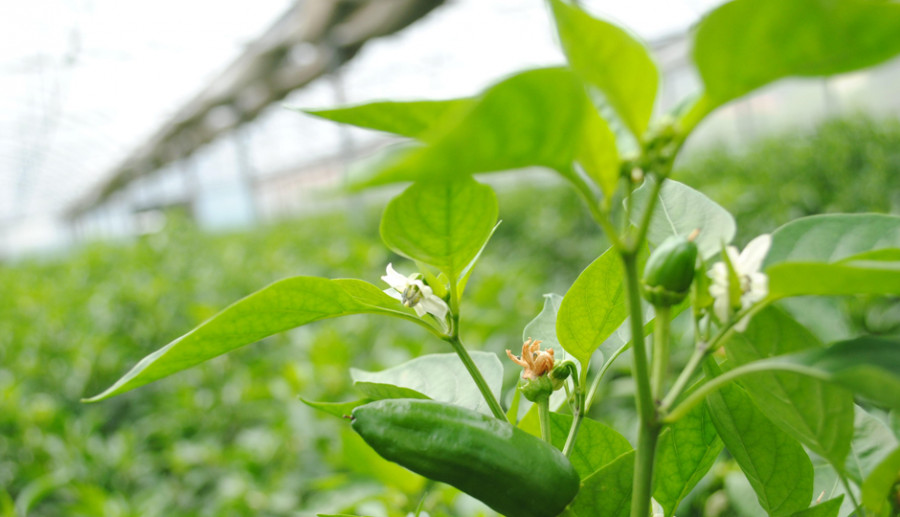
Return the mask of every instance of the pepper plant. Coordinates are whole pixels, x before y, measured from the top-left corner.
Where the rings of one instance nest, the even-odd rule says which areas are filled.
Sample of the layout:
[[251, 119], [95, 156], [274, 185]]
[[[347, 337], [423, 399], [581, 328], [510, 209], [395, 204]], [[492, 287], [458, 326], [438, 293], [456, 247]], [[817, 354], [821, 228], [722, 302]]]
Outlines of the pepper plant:
[[[437, 481], [448, 482], [508, 516], [671, 516], [726, 448], [746, 476], [763, 510], [773, 516], [897, 515], [897, 502], [891, 499], [900, 469], [900, 448], [895, 437], [867, 409], [900, 410], [900, 341], [866, 336], [825, 344], [781, 306], [784, 299], [813, 296], [900, 294], [900, 218], [873, 214], [833, 214], [798, 219], [752, 240], [742, 251], [731, 245], [737, 224], [728, 212], [705, 195], [672, 178], [675, 159], [698, 123], [718, 108], [785, 77], [827, 76], [875, 66], [900, 52], [900, 3], [874, 0], [734, 0], [710, 12], [693, 31], [693, 56], [704, 90], [672, 112], [653, 117], [660, 76], [648, 49], [628, 32], [561, 0], [549, 1], [568, 65], [521, 72], [493, 85], [474, 98], [411, 102], [385, 102], [309, 112], [315, 116], [407, 137], [409, 142], [384, 154], [353, 180], [353, 188], [412, 183], [386, 206], [379, 230], [386, 245], [411, 262], [387, 265], [381, 286], [362, 280], [300, 276], [279, 281], [233, 304], [195, 329], [148, 356], [92, 402], [120, 394], [271, 335], [318, 320], [361, 313], [399, 318], [426, 329], [454, 353], [423, 356], [383, 372], [350, 371], [361, 399], [339, 404], [308, 402], [312, 406], [350, 418], [352, 427], [382, 456]], [[468, 282], [498, 225], [495, 192], [472, 175], [540, 166], [559, 173], [580, 195], [610, 245], [578, 277], [564, 296], [547, 295], [544, 311], [525, 329], [520, 353], [512, 335], [505, 365], [524, 369], [508, 409], [501, 404], [503, 362], [493, 353], [471, 352], [464, 343], [464, 297]], [[634, 446], [619, 432], [588, 416], [606, 372], [628, 350], [639, 428]], [[677, 372], [670, 366], [671, 321], [678, 316], [690, 322], [692, 354]]]

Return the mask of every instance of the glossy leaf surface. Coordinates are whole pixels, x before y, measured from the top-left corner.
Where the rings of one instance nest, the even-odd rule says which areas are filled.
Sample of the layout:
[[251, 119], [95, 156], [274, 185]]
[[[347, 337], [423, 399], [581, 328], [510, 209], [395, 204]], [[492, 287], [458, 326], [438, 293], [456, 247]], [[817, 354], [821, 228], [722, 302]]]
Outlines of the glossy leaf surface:
[[397, 301], [383, 293], [378, 287], [359, 280], [332, 280], [315, 277], [294, 277], [277, 282], [233, 304], [188, 333], [142, 359], [127, 373], [108, 389], [86, 401], [98, 401], [138, 387], [196, 365], [232, 350], [280, 332], [319, 320], [358, 313], [377, 313], [415, 319], [411, 310], [405, 308]]
[[[809, 262], [832, 263], [845, 259], [878, 250], [900, 248], [900, 217], [880, 214], [829, 214], [813, 216], [797, 219], [778, 228], [772, 235], [772, 244], [764, 264], [770, 266], [783, 262]], [[860, 255], [859, 259], [872, 259], [876, 257]]]
[[423, 262], [439, 269], [454, 281], [460, 277], [468, 264], [476, 257], [491, 234], [497, 219], [498, 207], [496, 196], [490, 187], [477, 182], [468, 175], [452, 180], [436, 182], [424, 181], [415, 183], [388, 204], [382, 217], [380, 229], [382, 239], [393, 250], [414, 260]]
[[881, 63], [900, 52], [900, 6], [893, 2], [862, 0], [736, 0], [727, 3], [712, 12], [700, 23], [695, 36], [694, 57], [709, 98], [716, 105], [738, 98], [773, 81], [790, 76], [827, 76], [851, 71]]
[[706, 405], [701, 404], [697, 406], [663, 432], [659, 438], [654, 474], [654, 484], [653, 497], [664, 508], [666, 517], [674, 516], [678, 505], [707, 473], [724, 447], [713, 423]]
[[757, 407], [741, 387], [732, 384], [707, 397], [707, 403], [711, 416], [719, 435], [747, 478], [757, 496], [760, 506], [771, 515], [788, 515], [807, 508], [812, 497], [814, 475], [812, 463], [800, 443], [772, 423]]
[[559, 309], [556, 327], [556, 332], [562, 346], [566, 351], [580, 361], [583, 367], [587, 365], [593, 352], [622, 324], [627, 315], [625, 287], [623, 283], [624, 269], [621, 259], [614, 249], [609, 249], [588, 266], [579, 276], [564, 297]]
[[[740, 382], [759, 407], [766, 408], [766, 416], [818, 454], [827, 458], [835, 465], [840, 466], [846, 457], [853, 431], [853, 398], [848, 391], [820, 380], [790, 372], [769, 372], [744, 377]], [[738, 366], [757, 360], [809, 349], [821, 349], [822, 345], [815, 336], [781, 310], [769, 307], [755, 316], [745, 332], [734, 336], [726, 344], [726, 351], [730, 360]]]
[[623, 455], [583, 480], [581, 489], [569, 507], [569, 510], [579, 517], [627, 517], [630, 513], [631, 494], [634, 471], [635, 452], [631, 451]]
[[305, 113], [321, 118], [337, 122], [418, 139], [422, 139], [436, 127], [440, 127], [443, 120], [445, 124], [447, 117], [456, 115], [472, 103], [471, 99], [454, 99], [450, 100], [397, 102], [385, 101], [328, 109], [304, 109]]
[[572, 67], [588, 82], [600, 89], [628, 128], [637, 138], [641, 138], [646, 130], [653, 110], [659, 80], [657, 68], [645, 46], [634, 37], [618, 26], [592, 17], [580, 9], [559, 0], [553, 0], [552, 6], [563, 48]]
[[571, 71], [561, 68], [546, 68], [519, 73], [489, 88], [457, 123], [436, 129], [435, 137], [428, 136], [429, 145], [414, 149], [354, 183], [358, 187], [431, 178], [447, 178], [474, 173], [500, 171], [531, 166], [542, 166], [561, 171], [568, 171], [581, 147], [580, 133], [589, 102], [581, 82]]
[[[660, 191], [656, 207], [651, 219], [648, 234], [648, 241], [657, 246], [668, 237], [673, 235], [686, 236], [696, 229], [701, 229], [696, 241], [701, 258], [708, 258], [720, 252], [723, 243], [731, 243], [736, 231], [736, 222], [729, 212], [702, 193], [682, 183], [672, 180], [666, 180]], [[648, 204], [653, 188], [653, 180], [648, 178], [641, 187], [635, 190], [633, 197], [634, 204], [632, 222], [637, 225]]]
[[[371, 399], [395, 398], [428, 398], [478, 411], [487, 414], [491, 412], [477, 386], [456, 353], [422, 355], [407, 362], [379, 372], [370, 372], [351, 368], [350, 373], [354, 383]], [[470, 355], [484, 377], [495, 396], [499, 397], [502, 385], [503, 367], [496, 355], [488, 352], [472, 351]], [[409, 395], [410, 391], [422, 395], [418, 397]]]

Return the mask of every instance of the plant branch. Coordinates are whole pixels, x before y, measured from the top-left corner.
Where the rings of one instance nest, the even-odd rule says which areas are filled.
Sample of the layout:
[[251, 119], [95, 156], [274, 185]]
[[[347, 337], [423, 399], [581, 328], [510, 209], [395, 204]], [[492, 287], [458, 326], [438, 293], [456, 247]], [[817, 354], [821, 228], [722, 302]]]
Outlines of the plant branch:
[[539, 399], [536, 403], [538, 408], [539, 419], [540, 425], [541, 437], [546, 443], [551, 443], [551, 428], [549, 402], [549, 395]]
[[650, 503], [652, 491], [653, 466], [656, 446], [660, 429], [656, 416], [655, 406], [653, 402], [644, 337], [643, 319], [639, 287], [637, 253], [622, 250], [621, 255], [624, 263], [633, 347], [633, 360], [634, 378], [637, 385], [637, 409], [640, 421], [638, 447], [636, 452], [632, 494], [631, 517], [647, 517], [650, 512]]
[[651, 361], [651, 385], [654, 403], [658, 403], [661, 400], [668, 368], [669, 360], [670, 325], [671, 317], [671, 307], [655, 306], [655, 313], [653, 339], [653, 351]]
[[728, 371], [702, 384], [662, 419], [662, 423], [674, 423], [701, 402], [710, 394], [732, 381], [742, 376], [754, 373], [768, 371], [790, 371], [825, 380], [819, 370], [796, 363], [792, 363], [774, 360], [775, 358], [770, 358], [751, 362]]
[[486, 381], [477, 366], [464, 346], [457, 336], [451, 336], [446, 339], [451, 345], [463, 363], [490, 408], [493, 415], [497, 418], [503, 420], [507, 420], [507, 417], [498, 401], [490, 389]]

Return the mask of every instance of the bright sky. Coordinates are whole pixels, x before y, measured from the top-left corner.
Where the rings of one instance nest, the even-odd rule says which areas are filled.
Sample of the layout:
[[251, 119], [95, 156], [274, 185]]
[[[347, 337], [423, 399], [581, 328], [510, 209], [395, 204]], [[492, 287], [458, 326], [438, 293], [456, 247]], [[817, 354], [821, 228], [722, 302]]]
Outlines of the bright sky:
[[[0, 227], [59, 212], [103, 179], [105, 174], [205, 85], [287, 9], [291, 0], [256, 0], [251, 4], [235, 0], [157, 0], [153, 2], [110, 0], [34, 0], [7, 3], [0, 18]], [[348, 100], [356, 102], [377, 98], [438, 98], [475, 93], [493, 79], [521, 68], [560, 62], [544, 0], [451, 0], [400, 36], [371, 44], [345, 74]], [[591, 0], [582, 2], [587, 9], [621, 23], [649, 41], [685, 29], [718, 0]], [[330, 104], [334, 100], [325, 95], [320, 102]]]

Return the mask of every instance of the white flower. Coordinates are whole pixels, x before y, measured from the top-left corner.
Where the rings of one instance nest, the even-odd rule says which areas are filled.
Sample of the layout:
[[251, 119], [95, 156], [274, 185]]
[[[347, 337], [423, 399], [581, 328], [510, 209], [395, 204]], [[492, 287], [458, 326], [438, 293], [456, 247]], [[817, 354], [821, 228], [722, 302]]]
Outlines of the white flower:
[[422, 317], [427, 313], [432, 315], [443, 323], [449, 310], [448, 305], [439, 297], [434, 294], [432, 289], [421, 280], [420, 275], [414, 274], [407, 277], [393, 269], [392, 264], [387, 264], [386, 273], [381, 279], [392, 287], [384, 292], [401, 302], [404, 306], [413, 308], [418, 316]]
[[[709, 290], [710, 294], [714, 299], [714, 311], [719, 320], [724, 322], [729, 319], [732, 309], [746, 309], [765, 298], [768, 294], [768, 277], [760, 271], [763, 261], [771, 246], [771, 236], [766, 233], [753, 239], [740, 254], [734, 246], [726, 246], [726, 252], [739, 282], [740, 307], [732, 307], [729, 280], [729, 270], [725, 262], [716, 262], [708, 274], [712, 281]], [[745, 317], [734, 326], [737, 331], [743, 332], [750, 320]]]

